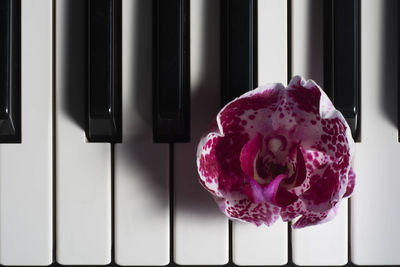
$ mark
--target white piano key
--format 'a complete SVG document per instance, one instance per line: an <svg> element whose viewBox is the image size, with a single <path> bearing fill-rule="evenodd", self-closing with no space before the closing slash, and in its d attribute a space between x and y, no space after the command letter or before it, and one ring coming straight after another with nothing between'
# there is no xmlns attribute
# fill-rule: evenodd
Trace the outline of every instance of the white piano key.
<svg viewBox="0 0 400 267"><path fill-rule="evenodd" d="M292 39L291 56L291 76L302 75L307 79L313 79L318 84L322 86L323 84L323 1L317 0L291 0L291 35Z"/></svg>
<svg viewBox="0 0 400 267"><path fill-rule="evenodd" d="M61 264L89 264L93 265L108 264L111 258L111 144L99 143L87 143L82 123L84 119L84 93L86 89L85 64L86 49L84 40L86 34L81 25L85 25L85 1L74 0L57 1L56 12L56 55L57 59L56 66L56 213L56 261Z"/></svg>
<svg viewBox="0 0 400 267"><path fill-rule="evenodd" d="M174 235L174 261L178 264L198 265L209 264L226 264L228 260L228 220L219 210L212 197L199 183L196 165L196 148L201 135L207 128L219 110L220 104L220 74L219 51L220 42L219 38L220 2L213 0L191 1L191 115L191 144L174 144Z"/></svg>
<svg viewBox="0 0 400 267"><path fill-rule="evenodd" d="M269 83L278 82L286 84L287 78L287 1L277 0L260 0L258 6L258 86L264 85ZM253 225L237 222L233 222L232 235L232 251L233 262L238 265L283 265L287 263L288 253L287 234L288 228L287 224L279 220L276 224L269 228L265 226L258 227ZM273 42L270 41L273 37Z"/></svg>
<svg viewBox="0 0 400 267"><path fill-rule="evenodd" d="M324 265L343 265L347 263L347 236L348 238L347 228L348 200L346 199L342 201L336 218L331 222L302 229L297 229L292 231L293 262L299 265L315 265L319 266Z"/></svg>
<svg viewBox="0 0 400 267"><path fill-rule="evenodd" d="M0 144L0 265L47 265L52 264L52 112L52 0L47 0L21 0L21 58L22 132L22 144Z"/></svg>
<svg viewBox="0 0 400 267"><path fill-rule="evenodd" d="M287 1L275 0L258 0L258 80L258 87L270 83L280 82L281 83L286 84L288 79L287 74L287 58L288 52L287 25Z"/></svg>
<svg viewBox="0 0 400 267"><path fill-rule="evenodd" d="M152 125L152 93L152 45L152 1L132 0L123 2L123 112L123 143L115 145L115 262L120 265L165 265L169 263L169 230L169 152L167 144L153 144Z"/></svg>
<svg viewBox="0 0 400 267"><path fill-rule="evenodd" d="M297 0L292 2L292 75L302 75L307 79L312 79L323 87L323 1L317 0ZM332 222L303 229L292 230L292 236L293 262L298 265L342 265L346 264L348 260L347 231L348 222L347 209L347 201L343 201L339 209L338 215Z"/></svg>
<svg viewBox="0 0 400 267"><path fill-rule="evenodd" d="M400 231L398 224L400 217L399 209L400 197L397 190L400 186L399 171L400 147L398 141L397 116L398 102L398 50L397 9L398 1L378 1L364 0L361 6L361 41L362 45L361 56L361 77L362 91L361 100L362 114L361 118L362 134L361 143L356 147L355 170L357 176L355 191L351 201L351 244L352 252L351 259L355 264L364 265L400 265Z"/></svg>
<svg viewBox="0 0 400 267"><path fill-rule="evenodd" d="M279 221L270 227L263 225L259 227L254 225L240 222L233 222L232 233L232 239L233 245L232 250L233 262L237 265L282 265L286 264L288 259L287 252L287 223L283 223L282 221Z"/></svg>

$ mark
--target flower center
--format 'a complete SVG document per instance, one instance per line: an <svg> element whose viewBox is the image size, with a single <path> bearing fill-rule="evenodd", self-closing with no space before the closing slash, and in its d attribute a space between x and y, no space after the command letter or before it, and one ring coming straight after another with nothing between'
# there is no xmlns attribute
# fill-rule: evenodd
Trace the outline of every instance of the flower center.
<svg viewBox="0 0 400 267"><path fill-rule="evenodd" d="M271 162L267 164L263 164L262 169L256 167L255 169L254 176L254 180L258 182L260 184L265 184L270 182L277 176L282 174L286 174L288 169L286 165L284 165L278 164L274 162Z"/></svg>
<svg viewBox="0 0 400 267"><path fill-rule="evenodd" d="M258 152L253 163L254 171L254 180L261 185L268 184L275 178L279 175L284 175L289 178L293 173L293 167L290 161L288 161L290 146L288 146L288 139L283 135L276 135L272 137L268 137L263 140L264 145L262 147Z"/></svg>
<svg viewBox="0 0 400 267"><path fill-rule="evenodd" d="M282 138L271 138L269 141L268 146L269 150L274 154L276 155L280 150L284 149L283 145Z"/></svg>

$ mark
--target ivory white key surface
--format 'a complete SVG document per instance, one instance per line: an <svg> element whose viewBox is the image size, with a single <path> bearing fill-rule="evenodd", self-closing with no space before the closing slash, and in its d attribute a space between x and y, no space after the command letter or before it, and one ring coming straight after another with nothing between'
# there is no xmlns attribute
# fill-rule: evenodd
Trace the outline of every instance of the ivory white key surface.
<svg viewBox="0 0 400 267"><path fill-rule="evenodd" d="M318 84L322 86L323 84L323 1L317 0L291 0L291 35L292 39L291 56L291 76L300 75L307 79L313 79Z"/></svg>
<svg viewBox="0 0 400 267"><path fill-rule="evenodd" d="M347 228L348 200L342 200L342 202L337 215L333 221L326 223L302 229L296 229L292 231L293 262L298 265L315 265L319 266L324 265L342 265L346 264L348 260L347 245L347 236L348 238Z"/></svg>
<svg viewBox="0 0 400 267"><path fill-rule="evenodd" d="M123 126L123 143L115 145L115 262L120 265L165 265L169 263L169 231L169 165L168 144L153 144L152 125L152 59L152 1L143 0L123 1Z"/></svg>
<svg viewBox="0 0 400 267"><path fill-rule="evenodd" d="M297 0L292 2L292 75L302 75L307 79L314 79L319 85L323 86L323 1L317 0ZM337 215L333 221L323 224L303 229L297 229L292 231L292 248L293 262L298 265L343 265L347 263L348 259L348 250L347 241L348 231L347 200L342 202Z"/></svg>
<svg viewBox="0 0 400 267"><path fill-rule="evenodd" d="M52 0L21 0L21 79L22 111L21 120L22 144L0 144L0 265L49 265L52 261Z"/></svg>
<svg viewBox="0 0 400 267"><path fill-rule="evenodd" d="M362 44L361 57L362 68L361 80L362 87L361 104L362 109L361 124L362 130L361 143L356 147L355 170L357 176L355 191L351 201L351 234L352 260L355 264L366 265L400 265L400 231L398 224L400 217L399 207L400 197L397 190L400 186L399 171L400 147L398 141L397 116L398 106L398 52L397 9L398 1L379 1L363 0L361 7L361 40Z"/></svg>
<svg viewBox="0 0 400 267"><path fill-rule="evenodd" d="M259 227L254 225L235 221L233 224L232 230L233 254L233 262L238 265L283 265L287 263L287 223L279 221L270 227L263 225Z"/></svg>
<svg viewBox="0 0 400 267"><path fill-rule="evenodd" d="M195 162L197 145L201 135L207 128L219 110L220 104L220 64L219 59L220 35L219 31L220 11L220 1L210 0L191 1L191 115L191 144L174 144L174 191L175 195L174 204L174 261L178 264L193 264L197 265L210 264L226 264L228 260L228 220L219 210L212 197L198 182L198 176Z"/></svg>
<svg viewBox="0 0 400 267"><path fill-rule="evenodd" d="M106 143L87 143L84 128L84 93L86 89L85 41L86 34L84 26L86 17L85 1L75 0L59 0L56 7L56 55L57 59L56 66L56 213L56 261L61 264L89 264L93 265L110 263L111 257L111 145Z"/></svg>
<svg viewBox="0 0 400 267"><path fill-rule="evenodd" d="M277 0L260 0L258 6L258 86L278 82L286 84L287 78L287 1ZM238 265L283 265L287 263L288 246L287 242L287 238L288 225L280 220L271 227L267 227L263 225L259 227L249 224L234 221L232 231L232 252L233 262Z"/></svg>
<svg viewBox="0 0 400 267"><path fill-rule="evenodd" d="M269 83L281 83L285 85L287 84L287 73L288 69L287 62L288 49L287 28L287 12L287 1L273 0L258 0L258 63L258 86L262 86Z"/></svg>

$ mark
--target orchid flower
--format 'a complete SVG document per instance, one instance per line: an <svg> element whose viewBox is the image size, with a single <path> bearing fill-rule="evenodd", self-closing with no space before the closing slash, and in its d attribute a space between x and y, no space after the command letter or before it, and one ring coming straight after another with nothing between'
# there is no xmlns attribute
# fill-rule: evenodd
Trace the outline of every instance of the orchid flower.
<svg viewBox="0 0 400 267"><path fill-rule="evenodd" d="M197 164L200 182L213 196L220 210L229 218L256 224L270 226L280 218L284 221L297 220L292 224L292 228L300 228L329 221L335 217L341 200L352 195L355 183L355 175L351 165L355 147L349 127L341 113L333 105L329 98L313 80L306 81L299 75L292 79L287 87L281 84L272 84L261 87L246 93L227 104L217 115L209 130L200 140L197 152Z"/></svg>

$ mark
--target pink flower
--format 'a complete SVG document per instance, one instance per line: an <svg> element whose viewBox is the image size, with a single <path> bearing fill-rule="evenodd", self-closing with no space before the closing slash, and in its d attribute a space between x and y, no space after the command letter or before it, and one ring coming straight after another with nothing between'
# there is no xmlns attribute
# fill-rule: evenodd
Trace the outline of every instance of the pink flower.
<svg viewBox="0 0 400 267"><path fill-rule="evenodd" d="M298 217L292 228L300 228L329 221L335 217L340 201L352 194L355 183L355 176L351 164L355 148L349 127L340 112L336 110L327 96L313 80L305 81L301 76L295 76L287 88L280 84L273 84L258 88L245 94L226 105L218 114L209 132L202 137L198 146L197 163L201 183L214 197L221 211L230 218L253 223L257 225L265 224L270 226L280 217L285 221L291 221Z"/></svg>

